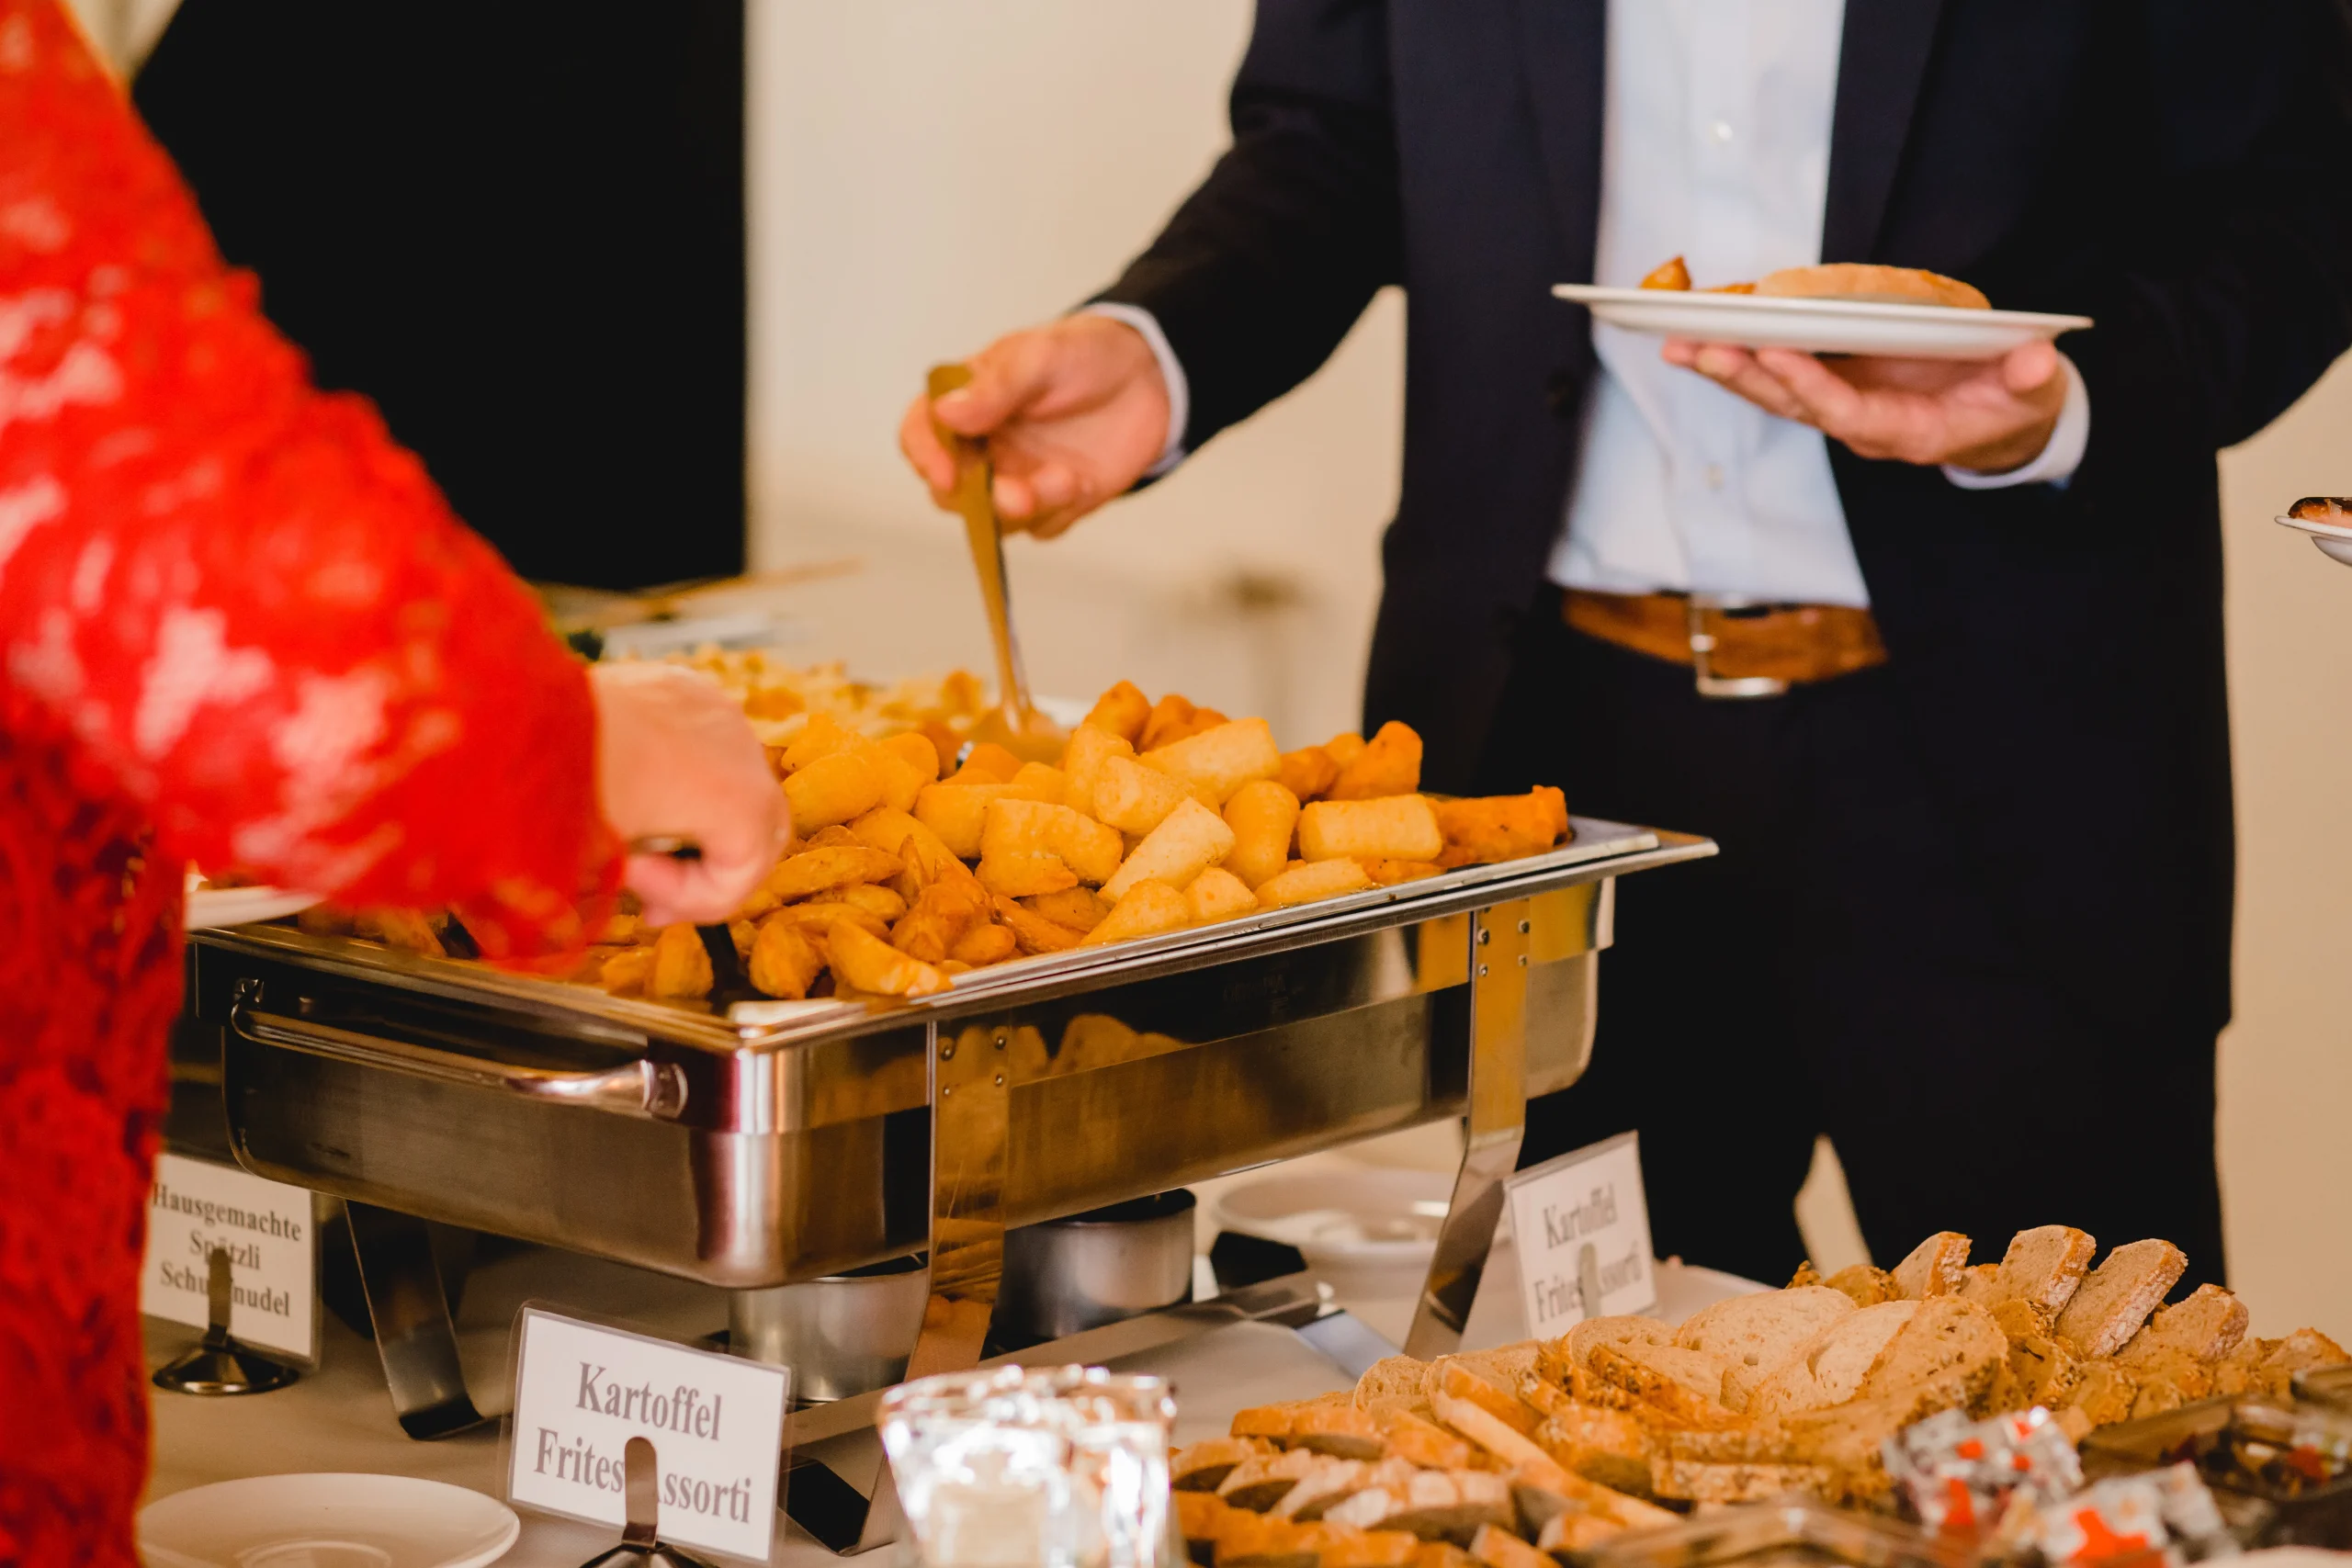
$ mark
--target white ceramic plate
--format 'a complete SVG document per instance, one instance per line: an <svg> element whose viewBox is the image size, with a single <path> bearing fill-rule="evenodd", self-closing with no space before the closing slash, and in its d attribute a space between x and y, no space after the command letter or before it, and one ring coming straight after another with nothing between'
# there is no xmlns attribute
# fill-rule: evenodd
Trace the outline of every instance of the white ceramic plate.
<svg viewBox="0 0 2352 1568"><path fill-rule="evenodd" d="M1451 1174L1405 1169L1364 1169L1353 1171L1273 1177L1219 1193L1211 1204L1211 1216L1217 1228L1295 1247L1312 1269L1342 1297L1417 1293L1428 1268L1454 1185Z"/></svg>
<svg viewBox="0 0 2352 1568"><path fill-rule="evenodd" d="M200 887L201 874L190 869L185 896L184 928L189 931L245 924L280 919L322 903L321 896L266 886L258 886L215 889Z"/></svg>
<svg viewBox="0 0 2352 1568"><path fill-rule="evenodd" d="M1871 301L1820 299L1561 284L1552 289L1555 297L1589 306L1599 321L1631 332L1758 347L1780 347L1827 354L1864 354L1952 359L1991 359L2024 344L2090 327L2092 320L2078 316Z"/></svg>
<svg viewBox="0 0 2352 1568"><path fill-rule="evenodd" d="M137 1523L138 1550L147 1568L480 1568L503 1556L519 1536L520 1520L505 1504L466 1488L410 1477L360 1473L311 1473L252 1477L198 1487L163 1498L141 1511Z"/></svg>
<svg viewBox="0 0 2352 1568"><path fill-rule="evenodd" d="M2352 527L2295 517L2290 514L2282 514L2274 519L2278 525L2311 536L2315 546L2324 554L2343 564L2352 565Z"/></svg>

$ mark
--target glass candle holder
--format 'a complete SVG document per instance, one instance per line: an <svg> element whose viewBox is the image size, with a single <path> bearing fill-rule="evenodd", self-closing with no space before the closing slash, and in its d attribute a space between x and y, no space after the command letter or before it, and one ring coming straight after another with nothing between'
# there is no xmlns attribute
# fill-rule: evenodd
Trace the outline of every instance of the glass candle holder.
<svg viewBox="0 0 2352 1568"><path fill-rule="evenodd" d="M883 1397L880 1429L918 1560L927 1568L1170 1568L1168 1445L1176 1407L1164 1380L1074 1367L946 1374L899 1386Z"/></svg>

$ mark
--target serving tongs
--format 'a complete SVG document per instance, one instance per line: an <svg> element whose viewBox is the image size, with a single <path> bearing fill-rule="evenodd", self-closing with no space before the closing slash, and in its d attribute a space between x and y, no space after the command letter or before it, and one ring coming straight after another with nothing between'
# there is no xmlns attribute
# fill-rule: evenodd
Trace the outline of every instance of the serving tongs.
<svg viewBox="0 0 2352 1568"><path fill-rule="evenodd" d="M1000 744L1024 761L1058 762L1066 746L1067 733L1035 707L1013 635L1001 523L992 500L992 470L984 442L954 433L933 420L934 434L957 464L952 502L964 520L994 645L1000 701L997 707L979 716L968 733L970 740ZM964 365L941 365L929 371L928 394L933 400L971 383L972 372Z"/></svg>

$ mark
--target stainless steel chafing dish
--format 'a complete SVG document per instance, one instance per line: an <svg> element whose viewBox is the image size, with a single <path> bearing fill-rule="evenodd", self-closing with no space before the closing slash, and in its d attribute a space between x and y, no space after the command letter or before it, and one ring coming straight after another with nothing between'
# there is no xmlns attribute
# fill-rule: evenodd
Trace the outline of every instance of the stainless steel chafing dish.
<svg viewBox="0 0 2352 1568"><path fill-rule="evenodd" d="M193 1010L222 1032L224 1103L233 1149L250 1169L349 1200L379 1342L405 1425L426 1436L471 1419L435 1290L415 1278L431 1264L414 1220L447 1221L740 1290L788 1284L929 1247L933 1298L910 1376L976 1363L1001 1275L1003 1231L1443 1117L1466 1117L1470 1144L1408 1349L1426 1357L1457 1344L1519 1147L1526 1098L1567 1087L1584 1069L1594 1033L1598 952L1610 943L1614 877L1713 852L1690 836L1579 818L1570 843L1546 854L1129 943L1020 961L961 976L950 993L910 1002L664 1004L267 925L198 933L192 940Z"/></svg>

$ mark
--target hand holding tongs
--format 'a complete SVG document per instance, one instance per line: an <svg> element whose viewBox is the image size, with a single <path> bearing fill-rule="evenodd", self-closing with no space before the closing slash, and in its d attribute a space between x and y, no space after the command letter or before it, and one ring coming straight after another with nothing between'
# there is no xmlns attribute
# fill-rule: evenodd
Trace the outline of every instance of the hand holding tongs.
<svg viewBox="0 0 2352 1568"><path fill-rule="evenodd" d="M1012 631L1001 524L992 500L992 471L984 443L955 433L933 421L934 434L957 464L952 503L964 519L994 644L1000 705L978 720L970 733L973 740L997 742L1026 761L1059 761L1068 737L1034 706ZM928 392L933 400L970 383L973 373L961 364L937 366L929 372Z"/></svg>

